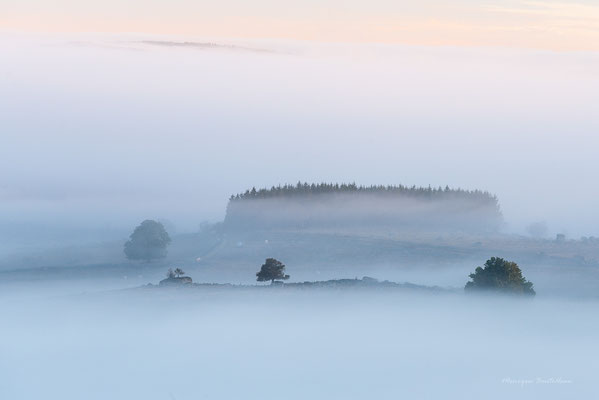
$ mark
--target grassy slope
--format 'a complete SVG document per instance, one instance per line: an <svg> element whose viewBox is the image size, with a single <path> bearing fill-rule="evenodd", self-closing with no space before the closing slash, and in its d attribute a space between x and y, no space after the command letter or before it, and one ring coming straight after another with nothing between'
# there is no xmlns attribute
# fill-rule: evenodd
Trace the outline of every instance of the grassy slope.
<svg viewBox="0 0 599 400"><path fill-rule="evenodd" d="M293 281L359 277L369 275L385 279L444 285L445 281L435 280L444 273L452 275L448 285L463 285L467 279L467 274L491 256L499 256L518 262L529 279L553 290L561 290L559 285L574 293L581 286L585 292L592 293L599 282L599 245L576 241L561 243L502 235L479 237L464 235L403 234L383 232L263 231L238 233L232 232L224 233L217 228L199 233L174 236L167 259L148 263L126 261L122 252L122 242L106 243L102 245L61 249L36 255L24 255L14 264L4 261L0 281L56 279L128 279L131 284L155 282L162 278L167 267L181 267L197 281L212 282L250 283L254 281L254 275L266 257L274 257L281 260L287 265ZM427 268L430 274L417 281L410 275L399 272Z"/></svg>

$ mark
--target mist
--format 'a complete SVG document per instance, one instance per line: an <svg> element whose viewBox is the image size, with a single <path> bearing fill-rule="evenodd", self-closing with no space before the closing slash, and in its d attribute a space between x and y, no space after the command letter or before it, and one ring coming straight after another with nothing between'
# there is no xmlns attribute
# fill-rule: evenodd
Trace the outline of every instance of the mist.
<svg viewBox="0 0 599 400"><path fill-rule="evenodd" d="M328 43L303 41L136 34L32 34L0 32L0 322L0 399L207 399L590 398L597 392L599 271L599 221L596 178L599 118L599 55L595 52L558 52L501 48Z"/></svg>
<svg viewBox="0 0 599 400"><path fill-rule="evenodd" d="M549 235L564 233L571 237L597 235L596 186L591 184L598 163L595 157L599 84L599 59L595 53L382 45L348 45L266 40L244 41L148 35L67 35L43 36L3 33L0 38L4 61L0 67L2 136L0 190L3 246L7 251L24 247L28 235L11 235L21 230L50 245L56 235L71 243L126 237L133 225L147 217L171 220L180 232L195 232L202 221L222 221L228 196L253 186L260 187L303 181L450 186L486 190L498 196L509 232L526 233L526 227L537 221L546 221Z"/></svg>
<svg viewBox="0 0 599 400"><path fill-rule="evenodd" d="M143 289L131 291L54 297L40 305L21 293L19 311L8 305L12 295L2 294L0 312L3 322L0 368L3 377L0 394L4 398L118 399L275 398L305 399L414 397L479 398L591 398L596 392L597 349L594 345L598 323L595 303L575 301L561 302L487 298L467 299L461 294L434 295L316 291L309 296L303 292L270 290L234 292L208 289L194 292L178 290L154 291Z"/></svg>

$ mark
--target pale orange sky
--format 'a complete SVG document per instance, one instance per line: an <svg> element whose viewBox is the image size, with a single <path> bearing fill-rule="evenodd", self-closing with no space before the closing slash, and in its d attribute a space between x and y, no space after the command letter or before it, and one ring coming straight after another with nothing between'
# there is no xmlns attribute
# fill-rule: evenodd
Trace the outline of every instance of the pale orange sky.
<svg viewBox="0 0 599 400"><path fill-rule="evenodd" d="M559 50L599 50L599 2L584 0L571 1L475 0L457 0L450 2L435 0L408 1L374 0L367 2L351 0L306 0L302 1L248 0L224 0L217 2L182 0L130 0L126 2L111 0L3 0L0 4L0 31L53 32L129 32L237 38L271 38L309 40L332 42L377 42L425 45L495 46Z"/></svg>

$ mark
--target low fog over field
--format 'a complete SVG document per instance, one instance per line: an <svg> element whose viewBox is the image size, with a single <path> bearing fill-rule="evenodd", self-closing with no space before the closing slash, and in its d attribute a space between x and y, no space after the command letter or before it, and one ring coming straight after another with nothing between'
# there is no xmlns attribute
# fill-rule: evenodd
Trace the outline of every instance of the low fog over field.
<svg viewBox="0 0 599 400"><path fill-rule="evenodd" d="M261 291L208 289L200 290L146 290L52 297L41 304L23 295L0 295L0 312L3 322L0 367L0 397L8 399L168 399L352 399L443 398L528 399L592 398L597 392L595 371L599 368L596 332L599 326L595 302L470 298L460 294L423 295L415 293L325 291L305 292L265 288Z"/></svg>

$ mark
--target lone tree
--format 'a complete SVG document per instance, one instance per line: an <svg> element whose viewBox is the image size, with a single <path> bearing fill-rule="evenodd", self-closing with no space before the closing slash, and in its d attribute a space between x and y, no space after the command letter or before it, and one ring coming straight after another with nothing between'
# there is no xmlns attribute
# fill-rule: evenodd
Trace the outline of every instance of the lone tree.
<svg viewBox="0 0 599 400"><path fill-rule="evenodd" d="M161 223L153 220L145 220L137 227L131 235L129 240L125 243L124 252L127 258L131 260L142 260L149 262L154 259L158 259L166 257L167 253L167 247L172 240Z"/></svg>
<svg viewBox="0 0 599 400"><path fill-rule="evenodd" d="M172 268L169 268L166 274L166 276L168 279L172 279L175 278L175 273Z"/></svg>
<svg viewBox="0 0 599 400"><path fill-rule="evenodd" d="M177 268L174 270L174 274L178 277L179 277L185 274L185 273L181 268Z"/></svg>
<svg viewBox="0 0 599 400"><path fill-rule="evenodd" d="M260 271L256 273L257 281L261 282L270 280L272 284L276 280L287 280L290 276L285 274L285 265L279 261L273 258L268 258L262 266Z"/></svg>
<svg viewBox="0 0 599 400"><path fill-rule="evenodd" d="M528 281L523 277L521 269L515 262L507 261L501 258L492 257L484 263L484 268L480 267L476 268L475 273L468 275L473 280L466 283L465 290L470 292L481 290L495 291L533 296L536 294L533 288L533 283Z"/></svg>

